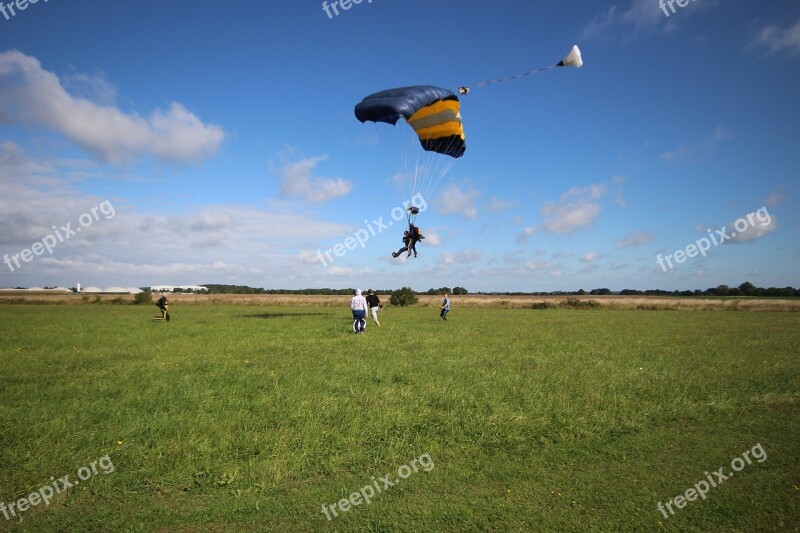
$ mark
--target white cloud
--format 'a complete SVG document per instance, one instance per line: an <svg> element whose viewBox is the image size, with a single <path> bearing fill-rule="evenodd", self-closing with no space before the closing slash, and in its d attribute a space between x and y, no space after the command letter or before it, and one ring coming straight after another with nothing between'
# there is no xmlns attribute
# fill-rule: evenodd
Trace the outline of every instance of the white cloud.
<svg viewBox="0 0 800 533"><path fill-rule="evenodd" d="M474 219L478 217L478 211L475 203L480 194L478 190L474 189L470 189L463 191L456 185L451 185L442 191L437 202L437 209L440 214L444 215L459 214L465 218Z"/></svg>
<svg viewBox="0 0 800 533"><path fill-rule="evenodd" d="M332 266L328 271L331 275L339 277L351 276L353 273L353 269L348 267L344 267Z"/></svg>
<svg viewBox="0 0 800 533"><path fill-rule="evenodd" d="M349 194L352 189L352 183L341 178L330 178L314 177L313 174L316 167L321 161L326 160L328 156L318 156L311 158L304 158L298 161L289 161L282 156L280 167L272 166L272 171L281 179L281 194L288 197L299 197L314 203L322 203Z"/></svg>
<svg viewBox="0 0 800 533"><path fill-rule="evenodd" d="M0 262L0 286L72 285L76 282L100 286L131 285L142 286L161 283L236 283L272 287L313 286L321 279L329 279L328 273L314 261L317 248L353 233L352 226L319 220L292 205L271 201L263 209L247 205L201 205L184 213L164 216L141 212L122 200L113 197L108 200L114 208L114 217L107 218L102 214L89 226L55 246L52 255L46 252L12 271ZM53 226L59 227L70 223L73 230L77 228L79 217L104 202L105 198L88 195L61 182L29 184L20 179L0 179L0 249L0 258L7 254L11 257L53 233ZM17 168L36 168L36 162L12 157ZM0 172L9 170L0 163ZM302 255L301 250L312 250Z"/></svg>
<svg viewBox="0 0 800 533"><path fill-rule="evenodd" d="M777 220L775 216L770 214L764 207L741 218L734 222L732 222L726 226L728 233L735 236L724 242L727 244L736 244L758 240L762 237L777 230ZM737 229L736 225L737 221L739 225Z"/></svg>
<svg viewBox="0 0 800 533"><path fill-rule="evenodd" d="M319 263L321 264L321 260L316 252L317 251L305 250L294 256L294 260L299 264L308 265Z"/></svg>
<svg viewBox="0 0 800 533"><path fill-rule="evenodd" d="M110 106L115 105L118 95L117 87L112 84L102 73L95 75L91 75L84 73L74 72L61 77L63 87L75 98L83 99L91 101L101 105L106 105Z"/></svg>
<svg viewBox="0 0 800 533"><path fill-rule="evenodd" d="M551 268L553 266L551 262L547 261L539 260L530 260L526 262L524 266L527 271L539 271Z"/></svg>
<svg viewBox="0 0 800 533"><path fill-rule="evenodd" d="M55 169L50 165L32 160L21 147L10 141L2 141L0 144L0 179L12 180L11 179L31 182L35 177L46 175L51 175Z"/></svg>
<svg viewBox="0 0 800 533"><path fill-rule="evenodd" d="M580 257L580 261L584 263L590 263L595 261L603 257L601 253L595 252L590 252Z"/></svg>
<svg viewBox="0 0 800 533"><path fill-rule="evenodd" d="M481 259L483 254L480 250L472 249L467 249L457 253L448 252L446 251L441 253L437 259L438 264L445 267L458 264L459 265L466 265L477 262Z"/></svg>
<svg viewBox="0 0 800 533"><path fill-rule="evenodd" d="M800 54L800 19L791 26L786 28L782 28L777 26L769 26L762 28L751 42L751 46L758 48L765 48L772 53L776 53L785 50L792 54Z"/></svg>
<svg viewBox="0 0 800 533"><path fill-rule="evenodd" d="M594 201L599 199L607 193L607 189L605 185L601 184L600 185L592 184L585 187L573 187L561 195L561 201L564 202L573 197L581 198Z"/></svg>
<svg viewBox="0 0 800 533"><path fill-rule="evenodd" d="M671 151L665 152L660 155L661 159L671 162L681 160L688 160L691 162L697 162L714 154L721 143L734 137L733 133L725 128L720 126L707 138L698 140L690 143L686 143Z"/></svg>
<svg viewBox="0 0 800 533"><path fill-rule="evenodd" d="M62 134L82 148L108 162L123 163L142 157L154 156L163 161L182 163L200 161L214 154L225 137L224 131L218 126L204 124L180 103L172 103L166 111L156 109L148 118L132 112L127 114L114 106L98 104L84 98L77 98L68 93L56 75L43 69L38 59L16 51L0 52L0 122L42 129Z"/></svg>
<svg viewBox="0 0 800 533"><path fill-rule="evenodd" d="M437 231L433 228L429 228L423 232L425 239L421 242L425 245L433 247L437 247L441 245L441 238Z"/></svg>
<svg viewBox="0 0 800 533"><path fill-rule="evenodd" d="M546 218L542 228L546 231L556 233L568 233L585 228L592 224L602 211L600 204L598 200L607 193L605 185L593 185L586 187L573 187L562 195L558 203L548 202L540 208L540 214Z"/></svg>
<svg viewBox="0 0 800 533"><path fill-rule="evenodd" d="M205 212L194 216L191 221L190 226L191 231L202 232L212 230L218 230L228 228L231 224L231 220L229 215L225 213L217 213Z"/></svg>
<svg viewBox="0 0 800 533"><path fill-rule="evenodd" d="M653 234L645 232L630 232L627 236L620 240L616 241L616 247L620 249L627 248L638 247L651 242L656 238Z"/></svg>

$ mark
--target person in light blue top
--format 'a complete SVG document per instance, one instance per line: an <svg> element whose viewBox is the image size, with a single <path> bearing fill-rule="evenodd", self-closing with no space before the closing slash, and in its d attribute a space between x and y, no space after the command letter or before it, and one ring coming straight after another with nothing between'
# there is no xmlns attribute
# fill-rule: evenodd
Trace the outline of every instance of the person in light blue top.
<svg viewBox="0 0 800 533"><path fill-rule="evenodd" d="M446 317L450 310L450 301L447 293L444 293L444 299L442 304L440 308L440 317L446 321L447 319Z"/></svg>

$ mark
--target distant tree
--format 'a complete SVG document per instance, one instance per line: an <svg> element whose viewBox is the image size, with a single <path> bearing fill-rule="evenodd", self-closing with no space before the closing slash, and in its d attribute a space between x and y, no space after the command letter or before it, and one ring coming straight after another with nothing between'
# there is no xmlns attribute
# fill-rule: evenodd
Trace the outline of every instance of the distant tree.
<svg viewBox="0 0 800 533"><path fill-rule="evenodd" d="M466 295L468 294L468 290L462 287L457 286L453 288L452 294L455 295Z"/></svg>
<svg viewBox="0 0 800 533"><path fill-rule="evenodd" d="M609 288L600 288L598 289L594 289L589 293L592 295L610 295L612 294Z"/></svg>
<svg viewBox="0 0 800 533"><path fill-rule="evenodd" d="M740 291L743 296L752 296L756 288L752 283L748 282L744 282L738 287Z"/></svg>
<svg viewBox="0 0 800 533"><path fill-rule="evenodd" d="M576 294L579 295L585 295L586 293L587 292L583 289L579 289Z"/></svg>
<svg viewBox="0 0 800 533"><path fill-rule="evenodd" d="M391 295L390 301L391 305L401 307L418 304L418 298L415 292L410 287L404 287L395 291Z"/></svg>

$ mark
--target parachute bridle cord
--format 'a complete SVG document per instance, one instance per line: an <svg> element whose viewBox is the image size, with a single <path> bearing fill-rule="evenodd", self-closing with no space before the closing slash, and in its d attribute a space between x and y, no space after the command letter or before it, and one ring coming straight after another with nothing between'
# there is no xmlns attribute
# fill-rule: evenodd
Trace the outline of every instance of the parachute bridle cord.
<svg viewBox="0 0 800 533"><path fill-rule="evenodd" d="M495 84L518 79L532 75L561 66L560 63L546 67L544 67L510 76L482 82L479 83L474 86L476 89L484 87L488 85ZM466 95L473 89L468 86L463 86L458 89L458 92L462 95Z"/></svg>
<svg viewBox="0 0 800 533"><path fill-rule="evenodd" d="M576 44L567 56L558 63L545 67L538 68L533 70L505 77L487 81L476 84L474 88L481 88L488 85L500 83L517 79L537 74L544 71L560 67L569 66L580 68L583 64L580 50ZM472 88L468 86L462 86L457 90L462 96L467 95Z"/></svg>

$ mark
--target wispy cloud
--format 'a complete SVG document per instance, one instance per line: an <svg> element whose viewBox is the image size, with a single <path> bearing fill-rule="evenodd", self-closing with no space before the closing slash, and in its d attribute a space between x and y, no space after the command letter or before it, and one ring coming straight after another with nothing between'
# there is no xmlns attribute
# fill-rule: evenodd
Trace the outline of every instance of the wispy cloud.
<svg viewBox="0 0 800 533"><path fill-rule="evenodd" d="M776 207L782 204L786 201L786 195L780 191L776 191L769 196L764 202L766 206L772 207Z"/></svg>
<svg viewBox="0 0 800 533"><path fill-rule="evenodd" d="M515 241L519 244L527 244L529 241L531 236L533 236L536 230L535 228L531 227L525 227L517 236Z"/></svg>
<svg viewBox="0 0 800 533"><path fill-rule="evenodd" d="M498 212L514 208L518 206L518 202L511 200L504 200L492 195L488 208L492 212Z"/></svg>
<svg viewBox="0 0 800 533"><path fill-rule="evenodd" d="M761 28L751 41L751 47L756 48L767 49L768 52L773 53L784 51L794 55L800 54L800 19L791 26L784 28L774 25Z"/></svg>
<svg viewBox="0 0 800 533"><path fill-rule="evenodd" d="M678 21L702 10L714 7L720 4L719 0L706 0L695 2L680 11L680 17L670 12L670 17L665 16L658 0L633 0L630 4L615 4L598 14L583 30L583 40L599 40L611 38L620 34L637 36L655 33L669 34L676 30Z"/></svg>
<svg viewBox="0 0 800 533"><path fill-rule="evenodd" d="M614 32L622 31L638 33L656 31L671 32L674 28L674 23L666 19L658 6L658 2L651 0L634 0L628 8L620 8L615 4L598 14L583 30L583 40L599 40L610 37Z"/></svg>
<svg viewBox="0 0 800 533"><path fill-rule="evenodd" d="M580 257L580 261L584 263L590 263L595 261L603 257L601 253L595 252L590 252Z"/></svg>
<svg viewBox="0 0 800 533"><path fill-rule="evenodd" d="M663 160L670 162L685 160L694 163L698 162L709 157L715 153L719 145L724 141L734 138L734 133L721 126L716 128L709 137L684 144L673 150L662 153L659 157Z"/></svg>
<svg viewBox="0 0 800 533"><path fill-rule="evenodd" d="M644 232L632 232L620 240L616 241L616 248L621 249L641 246L653 241L655 237L652 233Z"/></svg>

